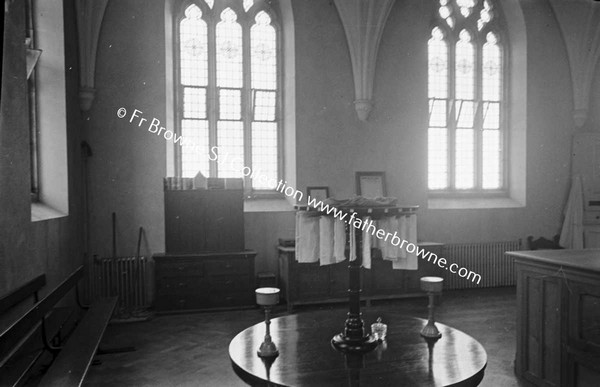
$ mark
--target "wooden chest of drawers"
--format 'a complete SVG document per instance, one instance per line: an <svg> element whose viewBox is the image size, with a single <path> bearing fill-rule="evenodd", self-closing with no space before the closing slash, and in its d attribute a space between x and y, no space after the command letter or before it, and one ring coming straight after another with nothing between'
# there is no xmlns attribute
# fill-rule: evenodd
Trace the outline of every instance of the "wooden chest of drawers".
<svg viewBox="0 0 600 387"><path fill-rule="evenodd" d="M254 260L256 252L248 250L239 252L188 254L158 254L154 256L155 264L156 292L155 308L157 312L169 312L214 309L219 309L251 306L255 305L254 287Z"/></svg>

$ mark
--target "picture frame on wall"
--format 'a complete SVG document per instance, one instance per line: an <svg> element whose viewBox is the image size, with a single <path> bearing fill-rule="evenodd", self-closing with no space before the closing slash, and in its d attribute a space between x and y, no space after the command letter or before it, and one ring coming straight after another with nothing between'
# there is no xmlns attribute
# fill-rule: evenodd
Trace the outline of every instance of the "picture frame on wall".
<svg viewBox="0 0 600 387"><path fill-rule="evenodd" d="M321 201L327 199L329 196L329 188L326 186L310 186L306 188L306 192L308 196L308 197L316 199L317 201Z"/></svg>
<svg viewBox="0 0 600 387"><path fill-rule="evenodd" d="M385 176L385 172L381 171L377 171L375 172L356 172L356 194L363 197L368 198L384 197L387 196L386 187Z"/></svg>

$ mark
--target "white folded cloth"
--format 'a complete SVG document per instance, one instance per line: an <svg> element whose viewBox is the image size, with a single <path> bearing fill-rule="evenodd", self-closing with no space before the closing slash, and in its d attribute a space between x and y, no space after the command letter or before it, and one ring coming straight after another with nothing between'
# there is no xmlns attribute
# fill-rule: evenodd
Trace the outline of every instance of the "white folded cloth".
<svg viewBox="0 0 600 387"><path fill-rule="evenodd" d="M335 263L334 254L335 235L334 228L334 217L326 216L322 215L324 216L320 216L319 223L319 259L320 265L326 265Z"/></svg>
<svg viewBox="0 0 600 387"><path fill-rule="evenodd" d="M345 254L346 240L346 235L345 222L342 220L336 218L334 222L334 239L333 250L334 262L337 263L344 261L346 258Z"/></svg>
<svg viewBox="0 0 600 387"><path fill-rule="evenodd" d="M404 257L400 257L392 262L393 269L414 270L418 270L418 258L416 254L417 240L417 232L416 215L411 215L407 216L403 216L407 228L406 233L406 237L407 243L404 244L404 248L402 248ZM407 246L410 243L414 245L414 250L411 245L411 249L414 251L412 253L406 250Z"/></svg>
<svg viewBox="0 0 600 387"><path fill-rule="evenodd" d="M319 250L319 217L315 216L309 216L307 212L301 211L296 212L296 245L295 250L296 260L300 263L310 263L317 262L319 259L318 248Z"/></svg>

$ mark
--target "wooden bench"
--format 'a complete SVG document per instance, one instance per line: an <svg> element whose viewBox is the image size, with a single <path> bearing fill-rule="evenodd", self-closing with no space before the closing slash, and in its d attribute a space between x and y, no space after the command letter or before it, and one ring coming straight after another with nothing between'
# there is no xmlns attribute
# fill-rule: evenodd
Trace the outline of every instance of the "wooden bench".
<svg viewBox="0 0 600 387"><path fill-rule="evenodd" d="M100 341L116 305L117 297L107 298L96 302L89 307L80 305L77 288L77 284L83 275L83 266L79 268L40 301L37 296L37 292L45 283L45 276L40 276L0 299L0 315L4 313L3 307L7 309L11 308L33 294L35 303L23 313L19 315L9 327L0 334L0 377L2 377L2 384L17 385L26 380L25 376L39 358L40 354L36 352L30 356L27 362L18 360L19 366L6 370L2 370L7 363L23 350L24 344L32 339L38 332L41 336L45 350L56 356L49 369L42 378L38 386L77 386L81 384L97 351ZM87 310L74 331L63 346L51 344L50 339L56 336L56 324L49 324L50 318L60 300L74 288L77 300L81 308ZM6 383L2 371L11 377Z"/></svg>

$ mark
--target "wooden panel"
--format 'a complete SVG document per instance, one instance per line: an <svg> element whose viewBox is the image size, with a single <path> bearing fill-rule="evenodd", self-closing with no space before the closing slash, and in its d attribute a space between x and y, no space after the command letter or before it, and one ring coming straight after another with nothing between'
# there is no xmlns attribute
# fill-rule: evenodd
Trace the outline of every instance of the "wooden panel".
<svg viewBox="0 0 600 387"><path fill-rule="evenodd" d="M157 286L157 297L155 303L156 311L165 312L254 305L254 258L256 253L249 250L238 252L194 254L159 254L154 256Z"/></svg>
<svg viewBox="0 0 600 387"><path fill-rule="evenodd" d="M200 292L209 290L208 282L205 277L190 276L185 277L168 277L160 279L157 288L157 292L162 295L193 294Z"/></svg>
<svg viewBox="0 0 600 387"><path fill-rule="evenodd" d="M543 376L544 380L559 387L560 383L561 347L560 340L554 339L561 336L561 316L560 312L561 308L561 300L560 287L558 283L552 280L547 280L543 282L543 293L544 304L543 302L542 336L543 340L542 345L542 362Z"/></svg>
<svg viewBox="0 0 600 387"><path fill-rule="evenodd" d="M243 190L209 190L204 192L206 196L204 200L207 205L206 213L206 217L208 224L206 231L206 251L239 251L244 249L244 229L243 206Z"/></svg>
<svg viewBox="0 0 600 387"><path fill-rule="evenodd" d="M206 251L207 247L206 236L207 232L206 215L207 207L203 200L202 191L188 190L183 191L165 191L165 239L166 251L175 253L194 252Z"/></svg>
<svg viewBox="0 0 600 387"><path fill-rule="evenodd" d="M549 250L530 252L510 252L506 254L516 257L515 265L518 279L517 290L517 350L515 366L516 374L539 386L597 386L600 379L600 275L597 252L589 250ZM586 266L591 270L583 270Z"/></svg>
<svg viewBox="0 0 600 387"><path fill-rule="evenodd" d="M182 191L165 191L165 244L167 253L195 253L229 251L242 251L244 247L243 190L184 190Z"/></svg>
<svg viewBox="0 0 600 387"><path fill-rule="evenodd" d="M525 327L526 337L526 371L534 376L539 378L541 375L541 352L542 348L541 341L541 326L539 317L541 314L541 307L543 304L543 300L541 292L541 280L533 277L526 278L527 284L526 329Z"/></svg>
<svg viewBox="0 0 600 387"><path fill-rule="evenodd" d="M574 284L571 289L569 304L570 304L569 334L570 344L578 348L583 348L590 345L594 351L600 355L600 286L588 284Z"/></svg>

